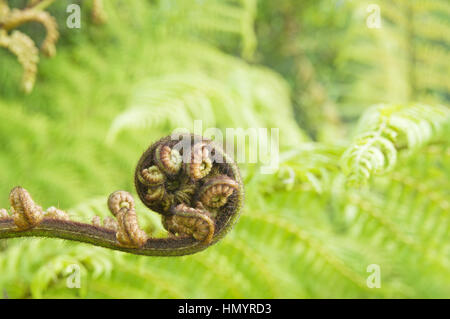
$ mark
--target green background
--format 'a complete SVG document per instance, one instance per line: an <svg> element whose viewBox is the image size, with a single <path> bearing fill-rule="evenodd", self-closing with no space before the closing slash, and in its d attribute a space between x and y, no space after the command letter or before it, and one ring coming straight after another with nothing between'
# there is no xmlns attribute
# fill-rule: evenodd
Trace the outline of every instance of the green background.
<svg viewBox="0 0 450 319"><path fill-rule="evenodd" d="M42 207L55 206L68 211L72 219L89 223L94 215L107 216L106 199L110 193L120 188L134 193L133 171L139 157L149 144L179 127L193 129L193 120L202 119L204 128L280 127L281 171L271 175L260 174L260 164L240 164L245 183L246 201L239 223L223 241L196 255L173 258L142 257L55 239L17 239L0 241L0 292L6 298L444 298L450 297L449 167L448 128L435 143L400 157L394 170L360 187L348 187L340 166L340 156L351 143L358 118L373 104L418 102L448 105L450 98L450 5L446 0L308 1L230 0L152 1L122 0L105 1L106 24L94 25L91 18L92 1L57 1L47 9L58 21L60 36L55 57L48 59L41 54L34 91L27 95L20 90L22 68L12 53L0 48L0 207L9 208L8 193L16 184L25 187ZM149 234L164 235L158 215L138 206L139 220ZM66 28L66 6L78 2L82 9L81 29ZM366 27L369 3L380 5L382 24L380 30ZM67 289L68 265L79 264L82 276L80 289ZM381 271L381 288L367 288L369 264L379 264ZM40 25L32 23L17 28L39 43L46 33ZM26 1L7 1L13 7L23 7ZM294 171L295 183L285 183Z"/></svg>

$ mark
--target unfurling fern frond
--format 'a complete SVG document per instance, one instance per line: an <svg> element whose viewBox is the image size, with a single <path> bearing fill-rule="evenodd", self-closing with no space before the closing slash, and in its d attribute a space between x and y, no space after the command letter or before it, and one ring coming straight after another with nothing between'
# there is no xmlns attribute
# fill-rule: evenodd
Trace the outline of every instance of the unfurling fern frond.
<svg viewBox="0 0 450 319"><path fill-rule="evenodd" d="M378 105L371 108L364 114L359 124L359 134L355 141L342 156L342 164L344 171L348 176L350 184L359 184L369 179L372 174L381 174L393 168L396 163L398 151L413 150L429 142L438 135L441 128L450 118L449 109L443 106L430 106L421 104L407 105Z"/></svg>

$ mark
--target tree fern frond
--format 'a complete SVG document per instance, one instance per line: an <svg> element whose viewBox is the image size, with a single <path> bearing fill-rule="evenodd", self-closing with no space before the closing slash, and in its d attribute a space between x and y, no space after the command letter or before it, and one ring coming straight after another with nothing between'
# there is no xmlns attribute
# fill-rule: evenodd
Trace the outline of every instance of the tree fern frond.
<svg viewBox="0 0 450 319"><path fill-rule="evenodd" d="M90 223L94 216L99 216L102 221L106 217L110 217L111 214L107 207L106 202L107 196L105 195L87 200L79 203L78 205L68 210L67 212L72 220ZM138 213L139 222L143 229L153 236L158 237L166 236L166 232L161 222L159 215L155 213L149 213L147 208L139 200L136 204L136 209Z"/></svg>
<svg viewBox="0 0 450 319"><path fill-rule="evenodd" d="M253 57L257 42L254 27L254 22L256 15L256 0L221 0L199 1L184 1L167 1L161 5L161 11L169 19L173 19L181 28L174 27L175 33L182 34L189 37L196 33L217 35L223 40L223 34L238 35L242 40L241 53L244 58L251 60Z"/></svg>
<svg viewBox="0 0 450 319"><path fill-rule="evenodd" d="M231 59L223 54L215 56L210 53L210 57L220 61L209 70L205 69L204 73L171 73L152 79L138 87L131 103L131 107L115 119L108 134L108 140L112 142L120 131L130 128L157 127L165 124L172 128L183 128L192 129L195 120L202 118L204 128L210 127L257 128L261 127L276 128L284 127L279 136L283 145L292 145L305 138L301 131L291 116L289 92L284 81L272 72L258 67L252 67L235 59ZM264 116L268 111L274 114L270 119Z"/></svg>
<svg viewBox="0 0 450 319"><path fill-rule="evenodd" d="M342 157L342 164L344 171L348 176L350 182L358 184L364 182L370 178L372 174L381 174L392 169L395 165L397 161L397 154L399 149L413 150L429 142L438 135L443 125L447 123L450 117L450 113L448 109L442 106L430 106L418 104L404 106L400 105L383 105L375 106L366 112L359 124L359 128L360 133L352 146L348 148Z"/></svg>
<svg viewBox="0 0 450 319"><path fill-rule="evenodd" d="M380 245L380 243L386 242L390 242L394 245L393 250L399 250L400 247L394 248L397 245L405 246L416 253L412 257L419 255L424 256L423 260L441 268L441 271L449 269L450 263L450 259L442 256L437 252L429 249L428 245L425 245L417 241L414 236L407 234L401 229L389 218L381 212L375 203L373 203L369 197L360 198L351 196L349 199L351 203L356 205L360 208L362 212L368 214L365 218L360 218L356 223L354 220L352 227L358 228L360 235L370 239L372 244Z"/></svg>
<svg viewBox="0 0 450 319"><path fill-rule="evenodd" d="M167 296L171 298L182 298L185 294L179 286L171 284L171 281L160 274L155 273L155 272L125 261L121 260L116 266L121 268L121 272L122 272L130 277L137 277L137 280L144 281L146 285L156 286L158 289L167 293Z"/></svg>
<svg viewBox="0 0 450 319"><path fill-rule="evenodd" d="M448 218L450 211L450 204L446 199L446 194L414 178L400 174L395 174L390 178L393 182L388 192L383 206L390 211L395 211L396 215L394 216L396 223L407 226L409 232L421 242L426 243L427 250L432 251L443 256L449 256L450 248L450 239L449 235L450 229Z"/></svg>
<svg viewBox="0 0 450 319"><path fill-rule="evenodd" d="M35 298L42 298L43 292L48 289L48 287L52 281L54 281L62 274L63 274L70 265L77 265L80 270L80 274L81 278L86 279L87 272L84 266L80 265L77 259L66 256L61 256L50 260L45 264L37 271L30 284L31 295ZM82 297L84 294L85 296L86 288L85 286L81 293Z"/></svg>

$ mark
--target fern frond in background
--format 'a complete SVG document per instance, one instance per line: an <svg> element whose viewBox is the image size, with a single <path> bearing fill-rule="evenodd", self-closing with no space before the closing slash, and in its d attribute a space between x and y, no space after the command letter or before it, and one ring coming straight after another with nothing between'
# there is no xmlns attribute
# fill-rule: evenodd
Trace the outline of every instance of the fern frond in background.
<svg viewBox="0 0 450 319"><path fill-rule="evenodd" d="M343 71L343 76L351 82L341 84L345 90L341 90L340 106L348 116L355 116L355 111L359 108L378 103L393 103L409 101L420 101L430 104L448 103L449 99L448 62L450 58L450 38L449 34L450 10L450 4L444 0L398 0L394 1L384 0L376 2L380 9L381 27L372 29L357 26L366 24L368 6L373 2L367 1L347 2L342 10L346 10L348 5L351 9L351 20L360 22L353 24L355 28L350 27L342 43L342 47L337 58L339 70ZM361 96L356 92L366 92Z"/></svg>
<svg viewBox="0 0 450 319"><path fill-rule="evenodd" d="M23 66L22 86L23 90L28 93L31 92L34 85L37 71L37 64L39 60L38 50L35 46L33 41L26 35L18 31L14 31L9 37L5 31L0 29L0 47L6 48L14 54L16 55L19 62Z"/></svg>
<svg viewBox="0 0 450 319"><path fill-rule="evenodd" d="M238 128L279 127L283 126L283 130L279 135L284 145L294 145L306 138L293 120L290 106L288 85L278 75L266 69L249 65L231 56L224 54L209 46L184 42L182 53L178 52L177 48L166 43L154 59L160 61L159 75L140 84L136 87L134 95L130 103L130 108L116 118L113 123L109 135L109 140L113 140L118 133L125 129L144 127L149 128L167 125L171 128L181 127L191 130L195 119L202 119L204 128L215 127L222 129L229 127ZM179 63L188 59L189 68L180 73L183 67ZM265 115L272 114L270 118Z"/></svg>
<svg viewBox="0 0 450 319"><path fill-rule="evenodd" d="M39 61L38 52L32 39L20 31L12 31L11 36L8 36L8 32L26 23L31 22L41 23L46 28L46 36L41 45L41 49L46 55L50 57L54 55L56 51L55 44L59 36L57 28L56 22L52 16L43 10L33 8L17 9L16 8L10 9L6 0L0 0L0 47L4 47L16 55L19 62L22 66L24 70L22 81L22 87L25 93L30 93L33 88L37 71L37 64Z"/></svg>
<svg viewBox="0 0 450 319"><path fill-rule="evenodd" d="M450 114L449 109L443 106L430 106L419 104L412 105L382 105L373 107L364 114L359 124L359 134L352 146L344 154L342 160L344 171L349 175L349 181L356 183L364 182L373 174L380 174L393 169L397 161L398 150L407 151L415 150L439 136L442 130L442 126L449 122Z"/></svg>

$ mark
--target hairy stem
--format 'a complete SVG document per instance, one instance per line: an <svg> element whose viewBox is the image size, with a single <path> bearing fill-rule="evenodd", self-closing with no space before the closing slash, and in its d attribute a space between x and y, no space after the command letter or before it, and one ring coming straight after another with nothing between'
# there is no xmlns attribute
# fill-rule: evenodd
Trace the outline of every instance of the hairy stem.
<svg viewBox="0 0 450 319"><path fill-rule="evenodd" d="M197 241L192 238L149 238L143 246L138 248L130 247L125 247L118 242L115 231L110 229L73 221L69 221L53 219L45 219L36 227L26 230L18 230L12 217L0 220L0 239L26 237L42 237L63 239L81 242L138 255L157 256L179 256L196 253L210 246Z"/></svg>

